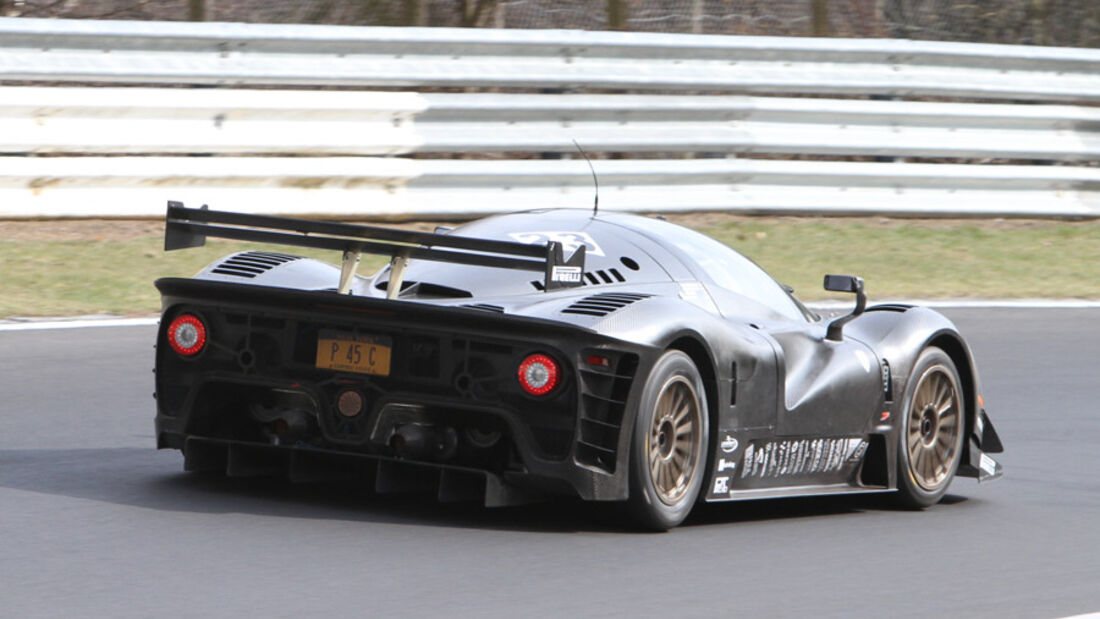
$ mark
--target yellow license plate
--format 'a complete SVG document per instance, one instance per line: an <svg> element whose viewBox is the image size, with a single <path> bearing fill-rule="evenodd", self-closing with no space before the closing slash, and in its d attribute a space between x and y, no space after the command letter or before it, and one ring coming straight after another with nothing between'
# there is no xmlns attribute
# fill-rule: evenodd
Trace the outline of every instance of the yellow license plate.
<svg viewBox="0 0 1100 619"><path fill-rule="evenodd" d="M379 336L367 336L327 332L322 332L318 339L316 362L316 368L376 375L388 376L390 372L391 352L392 348L390 338Z"/></svg>

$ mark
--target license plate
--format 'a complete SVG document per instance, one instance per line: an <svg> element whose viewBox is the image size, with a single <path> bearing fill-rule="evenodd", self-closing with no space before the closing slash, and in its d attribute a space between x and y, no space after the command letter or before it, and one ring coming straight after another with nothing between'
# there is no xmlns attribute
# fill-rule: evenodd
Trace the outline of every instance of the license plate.
<svg viewBox="0 0 1100 619"><path fill-rule="evenodd" d="M329 332L321 332L318 339L316 362L316 368L385 376L389 376L392 345L391 338L382 336L368 336Z"/></svg>

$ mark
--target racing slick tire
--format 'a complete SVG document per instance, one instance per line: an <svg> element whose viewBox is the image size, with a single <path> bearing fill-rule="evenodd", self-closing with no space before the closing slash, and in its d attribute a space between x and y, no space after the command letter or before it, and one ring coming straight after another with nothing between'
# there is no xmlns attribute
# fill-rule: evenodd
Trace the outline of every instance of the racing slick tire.
<svg viewBox="0 0 1100 619"><path fill-rule="evenodd" d="M640 525L651 530L664 531L676 526L686 518L696 502L705 477L706 449L708 442L708 417L705 391L699 372L689 356L678 350L669 350L657 361L644 386L632 437L630 456L630 493L628 508L631 517Z"/></svg>
<svg viewBox="0 0 1100 619"><path fill-rule="evenodd" d="M941 348L929 347L921 352L910 375L903 403L904 417L899 420L899 445L897 459L897 503L910 508L923 508L937 503L946 492L957 471L960 462L965 432L965 403L958 372L952 359Z"/></svg>

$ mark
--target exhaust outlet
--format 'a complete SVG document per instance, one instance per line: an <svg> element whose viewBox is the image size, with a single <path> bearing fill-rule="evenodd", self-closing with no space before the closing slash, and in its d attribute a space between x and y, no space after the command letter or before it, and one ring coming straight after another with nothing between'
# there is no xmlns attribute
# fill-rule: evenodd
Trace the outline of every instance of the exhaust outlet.
<svg viewBox="0 0 1100 619"><path fill-rule="evenodd" d="M457 434L454 428L429 426L420 424L411 423L399 426L395 429L388 442L389 447L399 456L415 459L420 458L430 458L438 460L445 460L451 458L457 450Z"/></svg>

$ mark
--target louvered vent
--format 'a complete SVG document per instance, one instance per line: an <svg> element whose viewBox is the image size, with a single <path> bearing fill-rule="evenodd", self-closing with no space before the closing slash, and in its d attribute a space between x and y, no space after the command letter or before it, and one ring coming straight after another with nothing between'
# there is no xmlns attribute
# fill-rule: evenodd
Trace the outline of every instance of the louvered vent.
<svg viewBox="0 0 1100 619"><path fill-rule="evenodd" d="M504 313L503 307L495 305L479 303L480 304L466 304L462 306L467 308L491 312L496 313Z"/></svg>
<svg viewBox="0 0 1100 619"><path fill-rule="evenodd" d="M250 251L234 255L215 267L212 272L217 274L249 278L253 278L279 265L297 260L302 257L273 252L255 251Z"/></svg>
<svg viewBox="0 0 1100 619"><path fill-rule="evenodd" d="M605 316L634 302L652 296L647 294L629 293L602 293L583 298L564 309L561 313L597 316Z"/></svg>

